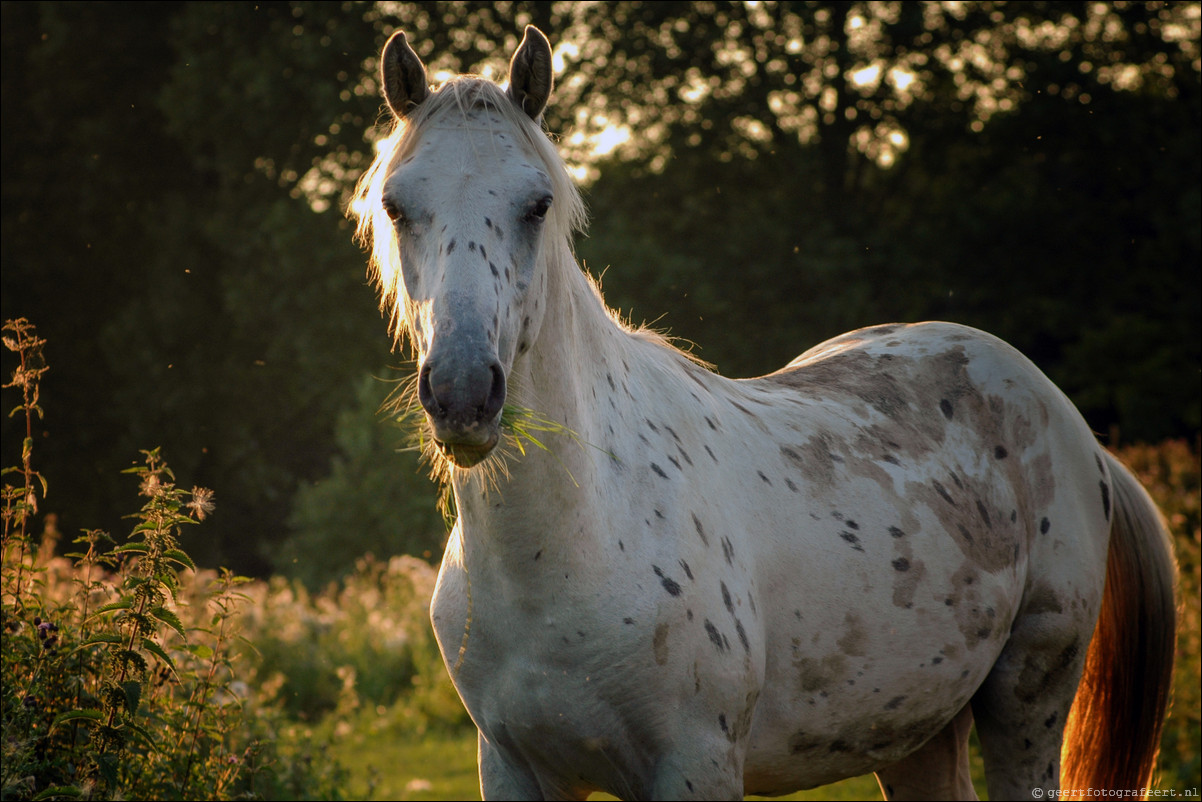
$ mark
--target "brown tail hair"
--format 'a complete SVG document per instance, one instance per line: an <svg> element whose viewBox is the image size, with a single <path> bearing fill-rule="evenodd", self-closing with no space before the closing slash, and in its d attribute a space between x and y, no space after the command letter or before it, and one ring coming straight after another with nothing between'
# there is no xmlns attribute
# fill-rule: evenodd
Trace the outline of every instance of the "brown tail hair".
<svg viewBox="0 0 1202 802"><path fill-rule="evenodd" d="M1087 654L1084 672L1067 723L1061 761L1061 788L1066 789L1150 789L1170 693L1176 640L1176 568L1169 531L1150 496L1130 471L1110 455L1106 455L1112 479L1113 509L1104 596L1097 626Z"/></svg>

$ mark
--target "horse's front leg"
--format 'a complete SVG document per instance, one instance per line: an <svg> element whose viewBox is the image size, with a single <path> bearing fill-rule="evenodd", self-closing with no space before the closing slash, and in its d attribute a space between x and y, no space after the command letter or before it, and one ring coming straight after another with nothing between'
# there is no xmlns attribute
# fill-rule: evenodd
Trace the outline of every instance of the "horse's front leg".
<svg viewBox="0 0 1202 802"><path fill-rule="evenodd" d="M482 800L545 800L543 792L534 774L524 765L520 765L506 758L499 748L492 744L484 737L483 733L478 733L478 762Z"/></svg>
<svg viewBox="0 0 1202 802"><path fill-rule="evenodd" d="M583 800L587 798L587 792L582 793L558 787L557 785L540 783L539 779L523 760L510 758L499 747L489 742L481 732L478 736L478 761L482 800Z"/></svg>

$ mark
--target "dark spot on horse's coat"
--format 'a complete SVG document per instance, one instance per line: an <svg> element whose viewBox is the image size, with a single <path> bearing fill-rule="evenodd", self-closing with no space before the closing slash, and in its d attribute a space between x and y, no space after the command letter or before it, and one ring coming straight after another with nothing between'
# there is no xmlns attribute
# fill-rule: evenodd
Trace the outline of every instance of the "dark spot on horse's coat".
<svg viewBox="0 0 1202 802"><path fill-rule="evenodd" d="M616 386L612 376L610 373L606 373L606 377L609 385L611 389L616 391Z"/></svg>
<svg viewBox="0 0 1202 802"><path fill-rule="evenodd" d="M648 419L644 420L652 431L658 433L659 429L655 424Z"/></svg>
<svg viewBox="0 0 1202 802"><path fill-rule="evenodd" d="M736 631L743 647L748 654L750 652L749 641L741 621L736 618L735 623L736 627Z"/></svg>
<svg viewBox="0 0 1202 802"><path fill-rule="evenodd" d="M896 457L891 454L886 454L881 458L886 462L892 464L896 466L900 466L900 461Z"/></svg>
<svg viewBox="0 0 1202 802"><path fill-rule="evenodd" d="M988 529L992 529L991 520L988 512L982 501L978 499L976 503L978 512L982 519Z"/></svg>
<svg viewBox="0 0 1202 802"><path fill-rule="evenodd" d="M717 629L709 619L706 619L704 623L704 627L710 640L719 651L724 651L723 640L722 636L718 633Z"/></svg>
<svg viewBox="0 0 1202 802"><path fill-rule="evenodd" d="M1045 517L1041 519L1040 526L1040 533L1045 534L1049 531L1050 527L1050 523L1049 519Z"/></svg>
<svg viewBox="0 0 1202 802"><path fill-rule="evenodd" d="M500 276L499 272L495 264L490 261L489 263L490 271L494 277L499 278Z"/></svg>
<svg viewBox="0 0 1202 802"><path fill-rule="evenodd" d="M540 549L534 556L534 560L536 561L540 559L541 558L542 550Z"/></svg>
<svg viewBox="0 0 1202 802"><path fill-rule="evenodd" d="M456 240L452 238L447 247L446 253L449 255L452 253L456 246Z"/></svg>
<svg viewBox="0 0 1202 802"><path fill-rule="evenodd" d="M909 560L904 557L900 557L892 561L892 565L894 569L900 572L904 572L909 570L910 566Z"/></svg>
<svg viewBox="0 0 1202 802"><path fill-rule="evenodd" d="M888 529L889 535L895 539L905 537L906 533L898 527L894 526L890 526Z"/></svg>
<svg viewBox="0 0 1202 802"><path fill-rule="evenodd" d="M668 459L678 470L682 470L681 462L669 454Z"/></svg>
<svg viewBox="0 0 1202 802"><path fill-rule="evenodd" d="M958 475L953 473L951 476L953 482L959 490L963 490L964 486Z"/></svg>
<svg viewBox="0 0 1202 802"><path fill-rule="evenodd" d="M949 607L954 605L954 599L951 597L947 597L944 601L945 606L949 606Z"/></svg>
<svg viewBox="0 0 1202 802"><path fill-rule="evenodd" d="M761 471L757 470L757 474L761 480L771 486L771 482L769 478Z"/></svg>
<svg viewBox="0 0 1202 802"><path fill-rule="evenodd" d="M1097 454L1095 452L1095 462L1100 473L1105 475L1105 470L1102 458Z"/></svg>
<svg viewBox="0 0 1202 802"><path fill-rule="evenodd" d="M946 419L951 420L954 413L952 403L946 399L941 399L939 405L942 413Z"/></svg>
<svg viewBox="0 0 1202 802"><path fill-rule="evenodd" d="M1008 456L1007 450L1003 446L999 445L995 447L994 454L995 458L999 460L1004 459Z"/></svg>
<svg viewBox="0 0 1202 802"><path fill-rule="evenodd" d="M628 625L632 625L635 623L633 618L627 617L623 619L623 623Z"/></svg>
<svg viewBox="0 0 1202 802"><path fill-rule="evenodd" d="M662 520L666 519L663 513L659 510L658 509L654 509L654 513L657 518Z"/></svg>
<svg viewBox="0 0 1202 802"><path fill-rule="evenodd" d="M785 481L786 486L793 492L795 493L799 492L796 485L790 478L786 478Z"/></svg>
<svg viewBox="0 0 1202 802"><path fill-rule="evenodd" d="M732 598L727 587L724 582L720 582L720 586L724 604L729 613L734 614L734 610Z"/></svg>
<svg viewBox="0 0 1202 802"><path fill-rule="evenodd" d="M711 429L716 431L717 428L713 420L712 420L707 416L705 416L704 419Z"/></svg>
<svg viewBox="0 0 1202 802"><path fill-rule="evenodd" d="M704 447L706 451L714 462L717 463L717 459L714 453L711 448L706 444Z"/></svg>
<svg viewBox="0 0 1202 802"><path fill-rule="evenodd" d="M682 559L678 561L684 571L689 580L694 580L694 577L689 566L685 560Z"/></svg>
<svg viewBox="0 0 1202 802"><path fill-rule="evenodd" d="M974 539L972 535L966 527L962 524L957 524L957 528L961 535L965 540L970 545L974 543Z"/></svg>
<svg viewBox="0 0 1202 802"><path fill-rule="evenodd" d="M956 506L955 502L941 483L937 480L932 480L933 485L937 493L948 503L954 506Z"/></svg>
<svg viewBox="0 0 1202 802"><path fill-rule="evenodd" d="M1058 715L1055 711L1044 721L1045 728L1049 728L1053 727L1056 722Z"/></svg>
<svg viewBox="0 0 1202 802"><path fill-rule="evenodd" d="M884 710L894 710L898 708L907 697L903 695L894 697L887 702L884 706Z"/></svg>
<svg viewBox="0 0 1202 802"><path fill-rule="evenodd" d="M708 546L708 539L705 533L702 523L696 515L691 513L691 516L695 526L695 529L705 545Z"/></svg>
<svg viewBox="0 0 1202 802"><path fill-rule="evenodd" d="M726 718L724 713L719 713L718 717L718 721L721 729L724 733L729 733L728 724L727 726Z"/></svg>
<svg viewBox="0 0 1202 802"><path fill-rule="evenodd" d="M1110 521L1110 489L1107 483L1104 480L1099 482L1103 503L1104 512L1106 520Z"/></svg>
<svg viewBox="0 0 1202 802"><path fill-rule="evenodd" d="M857 522L853 520L846 520L845 525L851 529L856 530L860 528Z"/></svg>
<svg viewBox="0 0 1202 802"><path fill-rule="evenodd" d="M830 745L828 751L832 753L844 753L853 751L851 746L842 740L835 740Z"/></svg>
<svg viewBox="0 0 1202 802"><path fill-rule="evenodd" d="M723 536L721 539L721 543L725 560L729 564L733 564L732 560L733 556L733 546L727 537Z"/></svg>
<svg viewBox="0 0 1202 802"><path fill-rule="evenodd" d="M935 656L937 657L932 658L932 665L936 665L940 664L943 660L943 657L939 656Z"/></svg>
<svg viewBox="0 0 1202 802"><path fill-rule="evenodd" d="M666 473L655 463L650 463L651 469L658 475L663 478L668 478Z"/></svg>
<svg viewBox="0 0 1202 802"><path fill-rule="evenodd" d="M665 590L672 596L679 596L682 591L680 585L669 577L665 576L661 569L657 566L653 565L654 573L661 578L661 582Z"/></svg>
<svg viewBox="0 0 1202 802"><path fill-rule="evenodd" d="M694 787L691 781L691 780L686 779L685 782L686 786L688 790L693 791Z"/></svg>
<svg viewBox="0 0 1202 802"><path fill-rule="evenodd" d="M469 251L474 252L476 249L476 243L473 241L469 241Z"/></svg>
<svg viewBox="0 0 1202 802"><path fill-rule="evenodd" d="M864 550L860 544L859 539L856 535L851 532L844 530L839 533L840 537L847 542L852 545L853 549L859 551L863 552Z"/></svg>

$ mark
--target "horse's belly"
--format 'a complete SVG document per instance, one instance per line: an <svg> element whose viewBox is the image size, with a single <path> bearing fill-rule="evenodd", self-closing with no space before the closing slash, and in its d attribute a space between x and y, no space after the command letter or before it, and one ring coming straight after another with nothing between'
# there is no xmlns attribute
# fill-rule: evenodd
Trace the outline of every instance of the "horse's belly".
<svg viewBox="0 0 1202 802"><path fill-rule="evenodd" d="M812 787L877 770L904 758L949 723L970 700L1004 649L1021 594L1020 575L1011 569L993 574L964 567L940 569L933 554L923 549L928 570L911 604L894 604L896 587L867 577L860 584L851 570L840 579L844 593L817 593L826 603L785 608L774 618L774 637L767 642L767 674L754 714L745 766L748 793L784 792L797 787ZM815 591L819 577L811 577ZM915 555L911 570L920 563Z"/></svg>

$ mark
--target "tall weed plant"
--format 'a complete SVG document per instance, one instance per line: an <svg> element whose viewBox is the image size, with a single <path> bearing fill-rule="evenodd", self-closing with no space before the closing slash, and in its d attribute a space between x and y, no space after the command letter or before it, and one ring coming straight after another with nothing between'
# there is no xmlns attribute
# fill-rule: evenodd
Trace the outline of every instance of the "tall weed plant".
<svg viewBox="0 0 1202 802"><path fill-rule="evenodd" d="M236 648L239 612L251 598L244 591L250 580L227 573L199 572L177 542L182 527L200 523L214 508L210 490L181 487L158 450L145 451L143 465L130 469L145 500L128 535L119 542L103 531L87 531L74 541L78 550L56 558L54 517L41 515L42 532L33 532L50 485L34 468L33 419L40 418L39 383L47 368L34 327L22 318L4 324L4 346L16 354L18 366L5 388L21 390L22 401L11 413L26 418L19 465L4 469L0 628L0 728L3 734L0 791L4 799L250 799L340 798L341 773L329 760L314 760L315 748L279 708L261 704L239 678L244 654Z"/></svg>

